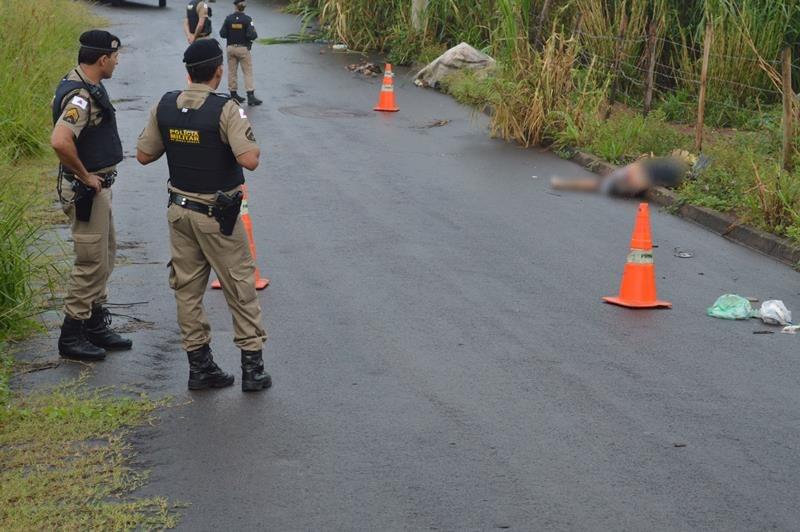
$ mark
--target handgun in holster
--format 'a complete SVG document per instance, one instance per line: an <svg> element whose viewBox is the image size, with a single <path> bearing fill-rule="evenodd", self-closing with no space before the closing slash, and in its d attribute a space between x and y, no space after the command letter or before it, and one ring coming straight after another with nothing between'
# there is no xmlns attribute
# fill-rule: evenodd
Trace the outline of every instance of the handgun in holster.
<svg viewBox="0 0 800 532"><path fill-rule="evenodd" d="M214 211L214 216L220 226L221 233L226 236L231 236L239 216L244 194L240 190L232 194L227 194L221 191L217 191L215 196Z"/></svg>
<svg viewBox="0 0 800 532"><path fill-rule="evenodd" d="M73 200L75 208L75 216L77 220L84 222L90 221L94 197L96 192L93 188L89 187L76 179L71 184L74 195Z"/></svg>

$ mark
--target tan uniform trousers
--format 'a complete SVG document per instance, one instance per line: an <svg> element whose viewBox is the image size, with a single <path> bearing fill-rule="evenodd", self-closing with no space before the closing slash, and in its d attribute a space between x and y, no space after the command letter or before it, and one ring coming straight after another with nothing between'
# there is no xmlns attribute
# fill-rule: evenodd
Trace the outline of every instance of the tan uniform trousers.
<svg viewBox="0 0 800 532"><path fill-rule="evenodd" d="M229 236L222 235L217 221L212 217L173 204L169 207L167 216L170 228L171 254L169 285L174 290L177 306L178 321L182 331L183 347L186 351L193 351L211 342L210 327L203 306L203 297L206 291L211 267L215 270L232 316L235 343L242 350L255 351L261 349L268 336L261 324L261 309L254 282L255 266L241 221L237 221L233 234Z"/></svg>
<svg viewBox="0 0 800 532"><path fill-rule="evenodd" d="M107 283L114 267L116 252L115 232L111 207L112 193L110 188L103 188L99 194L95 194L89 222L78 221L74 215L74 205L68 205L63 209L72 221L71 231L74 244L75 262L68 282L64 308L64 313L74 319L85 320L90 317L92 304L104 304L107 300ZM63 195L67 200L71 199L72 190L64 190Z"/></svg>
<svg viewBox="0 0 800 532"><path fill-rule="evenodd" d="M227 45L228 72L228 85L230 91L238 91L238 66L241 65L245 80L245 85L246 91L254 91L254 83L251 51L244 46L238 45Z"/></svg>

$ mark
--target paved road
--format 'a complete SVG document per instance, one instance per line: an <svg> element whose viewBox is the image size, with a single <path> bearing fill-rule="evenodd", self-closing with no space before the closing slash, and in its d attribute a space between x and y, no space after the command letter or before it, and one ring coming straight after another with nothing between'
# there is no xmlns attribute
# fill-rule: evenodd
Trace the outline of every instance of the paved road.
<svg viewBox="0 0 800 532"><path fill-rule="evenodd" d="M166 281L165 163L143 168L126 159L115 189L115 213L122 245L120 266L112 282L112 299L119 303L147 303L117 310L153 324L131 322L136 349L96 365L94 383L130 383L189 404L166 411L162 424L136 437L143 465L153 468L152 482L141 491L191 503L180 526L185 530L762 530L797 530L800 522L800 339L787 335L753 335L759 324L717 321L704 316L705 309L723 292L783 300L800 313L797 272L667 214L653 213L660 295L674 302L675 310L634 312L601 304L600 297L616 291L637 204L547 191L546 178L583 172L547 153L488 139L485 120L441 95L413 87L405 73L398 76L399 115L373 114L380 80L364 80L341 68L357 56L323 54L319 44L255 47L258 92L266 105L248 111L265 154L261 168L248 176L260 265L274 284L261 295L268 331L267 362L277 384L265 395L243 395L236 386L217 393L187 393L185 356L180 350L173 298ZM109 88L118 103L129 158L149 107L166 90L183 86L181 4L173 1L166 11L147 7L99 8L126 45L121 65ZM214 346L221 364L231 371L239 365L221 293L208 293L207 304L216 333ZM294 19L256 1L249 8L263 37L295 31ZM670 252L676 245L697 251L695 259L677 259ZM73 376L80 367L65 364L48 378ZM217 28L229 5L220 1L214 7ZM442 128L422 128L434 118L452 121Z"/></svg>

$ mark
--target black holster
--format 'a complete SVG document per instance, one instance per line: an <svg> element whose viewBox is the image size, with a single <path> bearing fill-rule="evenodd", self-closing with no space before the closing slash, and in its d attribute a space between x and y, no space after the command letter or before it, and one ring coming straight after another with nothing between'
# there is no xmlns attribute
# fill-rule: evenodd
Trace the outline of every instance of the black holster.
<svg viewBox="0 0 800 532"><path fill-rule="evenodd" d="M74 193L73 201L75 208L75 216L77 220L84 222L90 221L93 204L93 201L96 191L76 179L72 183L72 189Z"/></svg>
<svg viewBox="0 0 800 532"><path fill-rule="evenodd" d="M244 194L240 191L230 195L217 190L215 197L214 210L214 216L220 226L221 233L226 236L231 236L239 216Z"/></svg>

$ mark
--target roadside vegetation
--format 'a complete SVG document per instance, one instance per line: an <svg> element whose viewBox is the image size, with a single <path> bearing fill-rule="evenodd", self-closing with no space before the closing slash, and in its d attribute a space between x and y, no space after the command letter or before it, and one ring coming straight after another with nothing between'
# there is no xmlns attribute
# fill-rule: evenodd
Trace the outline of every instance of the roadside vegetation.
<svg viewBox="0 0 800 532"><path fill-rule="evenodd" d="M317 19L328 38L347 44L351 49L383 51L392 63L426 63L462 40L498 59L496 76L485 81L461 72L443 84L443 89L466 104L493 109L491 128L493 135L527 145L547 145L562 153L579 147L620 165L645 154L664 155L678 148L693 151L705 44L709 49L703 152L711 161L709 168L679 191L685 201L735 214L743 221L800 242L800 171L783 169L781 55L786 48L793 53L795 81L800 73L800 50L796 45L800 28L800 0L475 0L429 0L423 28L412 28L411 0L293 0L288 9L310 20ZM645 114L644 105L649 85L652 89L652 104ZM652 64L652 82L647 78Z"/></svg>
<svg viewBox="0 0 800 532"><path fill-rule="evenodd" d="M5 2L0 33L0 69L9 75L0 76L0 223L0 487L0 530L115 530L164 528L175 526L176 515L163 498L135 499L128 494L146 480L146 474L131 469L131 451L124 439L126 429L152 421L154 411L161 404L139 395L113 393L109 390L93 390L86 385L87 373L80 379L49 390L31 392L12 385L15 376L41 368L17 363L13 357L14 343L42 330L39 313L55 304L65 269L55 235L47 229L50 223L65 220L55 204L55 160L47 146L51 127L50 104L57 80L74 65L80 32L103 23L92 15L88 5L67 0L41 0L37 2Z"/></svg>

